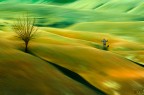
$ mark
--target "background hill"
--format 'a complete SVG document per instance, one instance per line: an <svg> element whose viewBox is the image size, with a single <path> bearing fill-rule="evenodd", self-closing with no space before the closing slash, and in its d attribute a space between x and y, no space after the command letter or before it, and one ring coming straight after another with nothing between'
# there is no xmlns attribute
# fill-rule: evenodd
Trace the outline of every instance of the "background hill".
<svg viewBox="0 0 144 95"><path fill-rule="evenodd" d="M129 40L137 42L142 42L142 43L144 42L142 34L143 36L144 34L143 35L144 31L143 33L144 29L144 22L87 22L83 23L80 23L73 25L69 27L68 28L68 29L80 31L84 31L88 32L88 31L100 33L108 33L113 35L117 35L119 37Z"/></svg>
<svg viewBox="0 0 144 95"><path fill-rule="evenodd" d="M72 25L76 23L85 22L104 21L120 22L131 21L142 21L144 20L143 11L143 0L131 0L133 1L125 0L78 0L71 2L67 3L67 0L65 1L50 0L46 1L44 0L32 1L34 0L28 1L17 0L13 1L9 1L5 0L7 1L1 1L0 4L1 17L2 17L5 19L14 19L14 18L19 16L19 14L24 14L27 12L31 13L31 16L37 17L38 21L36 25L39 26L48 27L46 26L62 28L65 27ZM60 2L66 2L64 3L57 4ZM28 4L25 2L29 2Z"/></svg>
<svg viewBox="0 0 144 95"><path fill-rule="evenodd" d="M57 4L61 4L70 3L78 0L12 0L14 1L8 0L0 0L0 2L7 2L20 3L33 3L31 4L36 3L41 3L48 4L46 3Z"/></svg>
<svg viewBox="0 0 144 95"><path fill-rule="evenodd" d="M144 0L11 0L13 1L9 0L0 0L1 3L22 3L37 4L54 5L68 8L82 10L86 10L99 11L110 12L123 13L142 14L143 14L143 11L141 9L143 8Z"/></svg>

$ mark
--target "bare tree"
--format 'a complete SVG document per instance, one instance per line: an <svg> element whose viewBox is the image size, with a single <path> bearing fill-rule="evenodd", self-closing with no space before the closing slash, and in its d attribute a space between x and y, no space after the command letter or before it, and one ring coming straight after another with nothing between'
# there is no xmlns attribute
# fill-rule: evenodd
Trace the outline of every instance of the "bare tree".
<svg viewBox="0 0 144 95"><path fill-rule="evenodd" d="M29 18L28 15L26 16L20 17L16 19L15 23L12 25L13 31L17 34L20 39L24 41L25 45L25 52L28 52L28 47L29 41L33 38L35 34L38 29L39 28L34 27L35 22L35 18Z"/></svg>

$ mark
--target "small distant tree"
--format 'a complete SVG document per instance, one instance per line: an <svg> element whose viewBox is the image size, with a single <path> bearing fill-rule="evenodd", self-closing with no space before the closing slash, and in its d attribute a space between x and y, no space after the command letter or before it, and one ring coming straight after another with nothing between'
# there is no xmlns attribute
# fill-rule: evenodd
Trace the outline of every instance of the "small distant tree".
<svg viewBox="0 0 144 95"><path fill-rule="evenodd" d="M110 45L107 45L108 40L104 39L102 40L103 46L103 50L108 50L109 46Z"/></svg>
<svg viewBox="0 0 144 95"><path fill-rule="evenodd" d="M25 45L25 52L28 52L28 46L31 39L33 39L33 38L36 33L38 29L39 28L34 27L35 21L36 21L35 18L29 18L28 15L26 16L20 17L16 19L16 20L12 26L13 30L18 36L20 39L24 41Z"/></svg>

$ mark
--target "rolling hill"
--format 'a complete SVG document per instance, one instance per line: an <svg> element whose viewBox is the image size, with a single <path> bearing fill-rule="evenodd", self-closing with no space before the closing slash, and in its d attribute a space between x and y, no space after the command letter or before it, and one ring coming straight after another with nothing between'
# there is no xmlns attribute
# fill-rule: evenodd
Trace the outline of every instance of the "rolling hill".
<svg viewBox="0 0 144 95"><path fill-rule="evenodd" d="M111 95L115 95L115 93L125 95L129 94L134 95L135 91L134 89L139 89L139 87L143 87L143 77L144 69L138 65L119 55L125 55L123 54L119 54L118 51L122 50L119 47L127 48L128 49L123 51L125 51L129 50L129 48L137 49L138 50L144 48L144 46L140 44L136 44L138 45L132 48L133 42L130 43L125 40L120 39L113 36L107 36L111 41L109 42L110 46L109 51L104 51L99 48L95 47L94 47L90 44L96 44L101 45L100 39L103 39L101 38L107 34L96 33L90 32L87 36L85 32L73 31L62 29L41 28L40 35L35 39L31 42L30 48L30 52L31 54L39 59L49 62L51 62L59 66L61 66L70 70L80 75L81 76L91 84L106 93ZM11 35L7 36L3 36L3 39L6 39L13 43L14 47L10 47L17 50L22 50L22 44L18 39L13 36L15 35ZM94 36L89 39L90 35ZM95 36L99 34L99 38ZM14 43L13 41L15 41L15 45ZM117 48L117 50L114 49ZM91 94L94 95L96 94Z"/></svg>
<svg viewBox="0 0 144 95"><path fill-rule="evenodd" d="M8 36L3 36L2 37L3 33L1 33L0 46L1 44L0 51L0 85L0 95L44 95L48 94L57 95L69 95L67 94L74 95L81 95L79 94L85 95L89 94L94 95L104 95L97 92L97 93L86 86L64 75L57 69L53 66L37 57L25 53L17 49L16 48L17 45L15 45L16 43L19 44L19 41L17 41L13 43L14 42L9 40L11 39L5 39L12 35L10 35L8 37L9 32L7 35Z"/></svg>
<svg viewBox="0 0 144 95"><path fill-rule="evenodd" d="M95 87L99 89L105 93L112 95L119 94L125 95L129 94L134 95L135 91L134 89L138 89L143 87L143 77L144 69L138 65L124 58L123 56L127 56L128 52L123 52L131 49L138 50L144 48L143 44L138 44L134 46L132 42L127 41L110 34L90 32L88 33L81 31L74 31L62 29L48 28L40 28L37 38L31 41L29 49L30 49L30 54L23 53L23 43L17 38L13 32L1 32L1 58L0 63L3 71L6 76L1 82L1 85L7 85L12 88L7 88L7 86L1 86L1 89L4 89L2 93L8 93L9 95L17 95L23 92L24 94L28 93L31 95L38 95L47 93L55 95L63 95L68 92L75 95L82 93L82 95L87 95L87 93L91 93L91 95L97 95L98 94L88 87L75 81L67 76L64 75L49 63L50 62L57 65L72 71L79 75L88 82ZM109 42L110 46L109 51L103 51L101 48L101 40L105 35L111 41ZM4 72L9 69L10 75ZM120 47L125 48L123 51ZM35 85L32 87L28 85ZM39 86L40 85L43 87L39 88ZM23 70L22 72L18 70ZM8 68L12 67L11 69ZM99 35L99 37L96 36ZM14 93L10 94L9 93Z"/></svg>
<svg viewBox="0 0 144 95"><path fill-rule="evenodd" d="M87 32L89 31L99 33L106 33L118 36L119 37L132 41L142 42L142 43L144 42L142 34L143 36L144 34L143 35L144 31L143 33L144 29L143 31L144 26L144 22L106 22L102 21L104 22L91 22L79 23L71 26L66 29L81 31L87 31Z"/></svg>
<svg viewBox="0 0 144 95"><path fill-rule="evenodd" d="M106 21L117 22L139 21L143 21L144 20L143 11L142 12L143 6L143 0L134 0L130 2L129 0L104 0L79 0L66 4L57 4L59 2L57 1L43 1L45 0L39 1L28 1L31 2L42 2L40 3L23 3L23 1L17 0L16 0L14 4L14 1L6 1L0 2L0 9L1 13L0 14L3 19L7 20L11 20L16 18L19 17L20 13L22 15L28 12L32 16L37 18L37 22L36 25L38 26L45 27L49 26L54 27L59 27L61 28L69 26L77 23L84 22ZM41 3L43 2L50 2L48 3ZM54 2L58 2L57 3L54 3Z"/></svg>
<svg viewBox="0 0 144 95"><path fill-rule="evenodd" d="M142 91L144 87L144 44L144 37L143 39L144 31L144 25L143 6L144 0L0 0L0 95L135 95ZM36 18L36 22L35 26L38 27L38 32L34 39L31 40L29 46L29 52L27 53L24 52L24 45L23 41L19 39L11 28L11 25L13 25L15 19L28 13L28 17ZM103 50L103 46L101 40L105 38L108 40L107 45L109 45L108 50Z"/></svg>

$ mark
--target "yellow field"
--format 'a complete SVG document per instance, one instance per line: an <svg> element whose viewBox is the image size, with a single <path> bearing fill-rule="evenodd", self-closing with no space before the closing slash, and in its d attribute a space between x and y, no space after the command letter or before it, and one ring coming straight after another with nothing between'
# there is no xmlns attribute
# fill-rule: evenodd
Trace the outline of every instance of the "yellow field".
<svg viewBox="0 0 144 95"><path fill-rule="evenodd" d="M7 62L6 68L10 68L9 65L14 64L13 68L10 69L11 77L18 77L20 76L24 78L22 84L17 84L16 88L23 84L25 88L33 81L33 80L37 82L41 79L42 80L43 83L35 84L34 88L30 88L35 90L39 93L51 93L55 95L60 95L53 92L52 90L57 89L62 87L60 86L69 87L68 85L74 85L72 92L75 95L79 95L79 93L83 93L82 95L89 93L94 93L90 90L86 91L86 93L84 89L88 89L63 75L52 66L45 62L40 59L52 62L58 65L66 68L80 75L90 83L101 90L111 95L116 95L115 93L122 95L126 95L128 94L135 95L135 89L138 89L144 85L143 81L144 77L144 69L132 62L125 58L133 53L136 57L138 59L143 63L144 62L143 57L143 51L144 47L143 44L138 43L122 39L116 36L104 33L100 33L90 32L87 34L86 32L66 30L65 29L45 28L40 28L38 34L37 32L36 38L31 41L29 46L30 52L33 54L31 55L23 52L24 46L22 41L17 38L13 32L1 32L1 57L2 55L0 62L2 66L3 66L2 62ZM110 46L109 51L102 50L102 45L101 41L104 37L108 37ZM44 88L39 89L37 85L42 85ZM28 80L28 76L32 78L32 80ZM22 80L18 78L17 82L22 81ZM19 69L24 69L24 70L19 72ZM17 81L12 78L11 81ZM66 91L65 89L61 89L61 91ZM133 50L131 54L129 50ZM139 50L141 52L133 52ZM6 82L6 79L1 81ZM43 82L48 80L48 83ZM48 88L52 86L55 88ZM55 73L58 74L58 75L53 74ZM60 84L56 82L62 83ZM69 82L70 84L66 84ZM32 68L29 70L27 69ZM95 95L97 94L90 94ZM58 78L61 77L61 79ZM15 84L10 84L13 85ZM28 90L23 90L26 91ZM30 92L31 93L34 91Z"/></svg>
<svg viewBox="0 0 144 95"><path fill-rule="evenodd" d="M48 63L32 55L25 53L22 51L18 50L19 46L19 41L15 40L16 41L12 41L10 40L14 38L11 35L11 33L7 33L9 36L4 36L4 37L1 35L0 46L1 44L0 51L0 78L1 76L0 83L0 95L48 95L46 94L55 95L65 95L70 93L76 95L86 95L90 94L93 95L97 95L95 92L88 88L84 85L79 83L64 75L54 67L52 66ZM6 33L2 33L0 34L5 34Z"/></svg>

